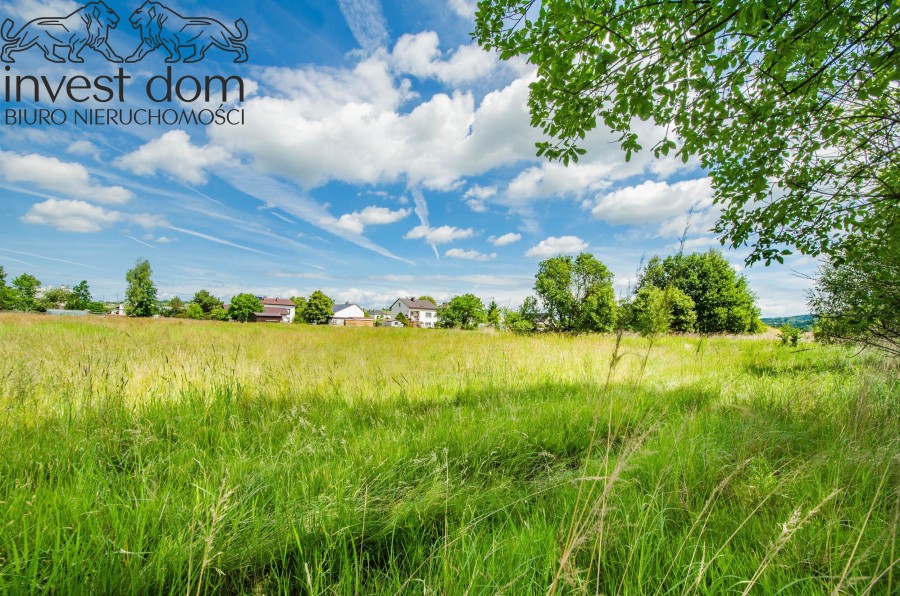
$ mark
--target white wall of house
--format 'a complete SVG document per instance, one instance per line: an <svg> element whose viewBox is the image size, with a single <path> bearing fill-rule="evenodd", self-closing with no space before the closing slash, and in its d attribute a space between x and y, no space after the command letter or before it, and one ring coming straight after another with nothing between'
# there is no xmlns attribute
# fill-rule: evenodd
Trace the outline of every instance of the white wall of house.
<svg viewBox="0 0 900 596"><path fill-rule="evenodd" d="M434 328L437 320L436 310L428 309L411 309L399 298L391 307L391 311L395 318L401 313L412 321L418 321L419 326L425 328Z"/></svg>
<svg viewBox="0 0 900 596"><path fill-rule="evenodd" d="M333 318L336 319L341 319L364 318L366 317L365 311L357 305L350 305L350 306L339 311L334 313Z"/></svg>

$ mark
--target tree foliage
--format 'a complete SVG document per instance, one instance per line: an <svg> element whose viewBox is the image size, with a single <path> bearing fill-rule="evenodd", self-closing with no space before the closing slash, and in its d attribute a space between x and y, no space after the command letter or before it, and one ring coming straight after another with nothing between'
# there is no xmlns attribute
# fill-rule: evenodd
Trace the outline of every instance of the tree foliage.
<svg viewBox="0 0 900 596"><path fill-rule="evenodd" d="M218 309L222 309L224 303L220 299L214 296L209 291L202 289L195 293L192 299L192 303L198 304L203 312L205 317L209 318L209 315Z"/></svg>
<svg viewBox="0 0 900 596"><path fill-rule="evenodd" d="M695 253L687 256L680 254L662 259L656 256L650 260L641 275L637 288L638 294L644 288L652 286L662 290L673 288L680 291L692 302L696 320L696 330L702 333L744 333L762 331L762 325L759 319L759 311L755 305L755 298L750 291L745 277L738 275L720 252L712 250L705 253ZM671 292L672 300L673 330L682 331L693 330L690 302L682 298L676 298Z"/></svg>
<svg viewBox="0 0 900 596"><path fill-rule="evenodd" d="M14 291L15 310L30 311L35 310L36 306L36 298L37 292L41 285L40 281L32 275L24 273L12 280L11 286Z"/></svg>
<svg viewBox="0 0 900 596"><path fill-rule="evenodd" d="M900 356L900 253L882 253L873 251L868 258L854 259L837 266L828 263L822 266L815 288L808 296L811 313L817 318L815 333L817 340L841 343L855 343L879 348Z"/></svg>
<svg viewBox="0 0 900 596"><path fill-rule="evenodd" d="M538 145L538 153L568 163L584 154L583 142L587 133L600 126L616 134L627 159L649 142L656 157L674 153L686 161L696 155L712 177L716 201L724 208L716 229L731 246L752 245L748 263L782 261L788 245L810 255L829 254L837 266L857 249L851 239L878 237L883 249L900 253L900 229L897 212L900 201L900 117L900 50L900 11L895 0L845 0L841 2L779 2L775 0L665 1L627 0L480 0L474 35L483 47L498 50L502 58L527 57L537 68L537 80L531 85L530 106L532 121L550 139ZM638 138L638 121L652 121L662 133L651 139Z"/></svg>
<svg viewBox="0 0 900 596"><path fill-rule="evenodd" d="M152 269L148 260L139 259L133 268L126 273L127 290L125 295L126 301L126 311L130 317L150 317L158 313L157 289L152 279Z"/></svg>
<svg viewBox="0 0 900 596"><path fill-rule="evenodd" d="M244 293L234 296L231 301L227 313L232 320L245 323L251 320L253 313L262 312L264 307L260 299L251 294Z"/></svg>
<svg viewBox="0 0 900 596"><path fill-rule="evenodd" d="M612 330L616 322L617 308L612 284L613 274L591 254L583 253L574 258L570 256L559 256L548 259L540 263L535 283L535 290L548 316L548 324L552 329L563 332L604 332Z"/></svg>
<svg viewBox="0 0 900 596"><path fill-rule="evenodd" d="M443 308L438 311L439 326L445 328L458 328L468 330L475 329L478 325L487 321L487 312L481 299L471 294L467 294L460 296L456 296Z"/></svg>
<svg viewBox="0 0 900 596"><path fill-rule="evenodd" d="M537 331L537 321L539 314L537 300L534 296L528 296L518 310L504 309L504 326L508 330L518 334L528 334Z"/></svg>
<svg viewBox="0 0 900 596"><path fill-rule="evenodd" d="M499 308L495 300L491 300L487 310L486 317L486 322L491 326L495 328L499 328L501 321L501 313Z"/></svg>
<svg viewBox="0 0 900 596"><path fill-rule="evenodd" d="M295 304L295 312L294 323L297 324L306 323L306 311L308 303L305 297L299 296L291 297L291 301Z"/></svg>
<svg viewBox="0 0 900 596"><path fill-rule="evenodd" d="M83 280L72 288L70 292L64 308L71 310L89 310L93 300L87 280Z"/></svg>
<svg viewBox="0 0 900 596"><path fill-rule="evenodd" d="M305 319L308 324L325 324L333 314L334 301L320 290L315 290L310 296L307 302L305 313Z"/></svg>

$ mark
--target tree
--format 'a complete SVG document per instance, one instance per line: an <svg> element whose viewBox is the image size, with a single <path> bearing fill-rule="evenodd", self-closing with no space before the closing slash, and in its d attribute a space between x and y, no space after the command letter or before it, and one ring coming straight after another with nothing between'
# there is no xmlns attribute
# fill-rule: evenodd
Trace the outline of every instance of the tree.
<svg viewBox="0 0 900 596"><path fill-rule="evenodd" d="M879 348L900 357L900 277L900 253L880 254L875 247L870 247L870 258L843 262L839 267L827 262L821 267L815 288L808 296L809 311L816 317L815 338L820 341L840 343L854 343Z"/></svg>
<svg viewBox="0 0 900 596"><path fill-rule="evenodd" d="M186 307L184 312L184 316L189 319L196 320L202 320L205 316L202 307L198 304L194 302L190 302Z"/></svg>
<svg viewBox="0 0 900 596"><path fill-rule="evenodd" d="M192 303L197 304L202 310L205 316L207 316L217 309L222 309L223 303L220 299L214 296L205 289L201 289L200 291L196 292L192 299Z"/></svg>
<svg viewBox="0 0 900 596"><path fill-rule="evenodd" d="M306 298L301 296L291 297L291 301L296 305L294 323L297 324L306 323L306 316L307 302Z"/></svg>
<svg viewBox="0 0 900 596"><path fill-rule="evenodd" d="M0 289L6 288L6 284L7 274L4 267L0 264Z"/></svg>
<svg viewBox="0 0 900 596"><path fill-rule="evenodd" d="M68 299L64 308L71 310L88 310L93 300L88 283L85 279L72 288Z"/></svg>
<svg viewBox="0 0 900 596"><path fill-rule="evenodd" d="M246 294L240 294L232 298L227 314L233 320L245 323L251 320L254 313L262 312L264 307L260 299L253 295L244 293Z"/></svg>
<svg viewBox="0 0 900 596"><path fill-rule="evenodd" d="M549 139L538 144L538 154L567 163L586 153L582 146L586 133L600 126L616 134L627 159L648 142L637 134L639 122L649 120L665 131L649 141L657 158L674 152L685 161L694 155L711 174L716 201L724 208L716 229L732 247L751 245L748 263L782 261L789 245L808 255L828 254L836 266L845 258L861 263L853 239L877 237L887 251L900 252L900 166L898 162L900 87L895 84L900 63L900 21L895 0L847 0L840 2L777 2L773 0L653 2L638 0L544 0L481 0L474 35L484 48L499 50L501 58L525 57L537 67L537 79L530 87L531 120Z"/></svg>
<svg viewBox="0 0 900 596"><path fill-rule="evenodd" d="M672 288L682 291L693 303L696 316L696 329L702 333L741 333L760 331L759 312L755 305L755 298L750 291L745 277L738 275L720 252L712 250L705 253L697 253L686 256L681 254L668 257L664 260L655 256L649 261L638 282L637 291L649 286L664 290ZM672 303L678 305L678 331L692 326L687 300L680 298Z"/></svg>
<svg viewBox="0 0 900 596"><path fill-rule="evenodd" d="M184 317L187 306L179 296L175 296L166 304L166 316L176 318L180 318Z"/></svg>
<svg viewBox="0 0 900 596"><path fill-rule="evenodd" d="M334 314L333 309L334 301L322 292L318 290L310 294L305 311L305 319L308 324L322 324L327 323L328 319Z"/></svg>
<svg viewBox="0 0 900 596"><path fill-rule="evenodd" d="M617 307L612 284L613 276L606 267L591 254L583 253L574 258L570 256L559 256L541 262L536 277L535 290L548 316L548 323L553 329L563 332L609 332L615 324Z"/></svg>
<svg viewBox="0 0 900 596"><path fill-rule="evenodd" d="M41 299L35 300L34 311L43 312L52 309L66 308L66 305L71 301L72 291L67 287L63 286L44 290Z"/></svg>
<svg viewBox="0 0 900 596"><path fill-rule="evenodd" d="M404 327L408 327L410 326L410 322L408 318L404 313L401 312L396 315L396 320L403 324Z"/></svg>
<svg viewBox="0 0 900 596"><path fill-rule="evenodd" d="M136 317L150 317L158 313L157 289L152 279L152 269L149 262L145 259L138 259L134 267L126 273L126 281L128 286L125 295L126 311L129 316Z"/></svg>
<svg viewBox="0 0 900 596"><path fill-rule="evenodd" d="M505 309L504 314L504 324L507 330L511 331L518 334L527 334L535 332L537 328L538 309L536 298L531 296L526 298L518 310Z"/></svg>
<svg viewBox="0 0 900 596"><path fill-rule="evenodd" d="M467 330L475 329L481 323L486 322L487 318L485 307L481 299L471 294L464 295L455 297L443 308L438 312L439 326L446 328L459 328Z"/></svg>
<svg viewBox="0 0 900 596"><path fill-rule="evenodd" d="M645 286L638 291L634 300L630 305L630 328L644 336L654 336L669 332L672 322L672 314L666 300L666 291L654 286Z"/></svg>
<svg viewBox="0 0 900 596"><path fill-rule="evenodd" d="M13 297L16 310L29 311L36 310L36 298L37 292L41 285L40 281L32 275L26 273L15 278L11 283L12 289L14 290Z"/></svg>
<svg viewBox="0 0 900 596"><path fill-rule="evenodd" d="M495 300L492 300L488 308L486 317L487 323L491 326L495 328L499 328L501 321L501 313L499 308Z"/></svg>

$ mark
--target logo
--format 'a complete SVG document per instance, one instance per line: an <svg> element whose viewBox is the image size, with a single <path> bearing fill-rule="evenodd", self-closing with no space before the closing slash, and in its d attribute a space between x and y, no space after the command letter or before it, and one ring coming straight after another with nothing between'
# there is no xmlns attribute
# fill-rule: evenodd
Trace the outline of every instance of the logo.
<svg viewBox="0 0 900 596"><path fill-rule="evenodd" d="M204 59L207 52L214 47L226 52L235 53L234 63L245 63L249 57L245 42L248 37L248 27L242 18L235 22L236 34L215 18L185 17L159 2L147 1L130 16L129 23L140 33L141 43L125 61L131 63L138 62L153 51L162 48L167 55L166 63L195 63ZM2 62L14 63L13 54L38 47L48 61L56 63L84 63L81 55L85 48L91 48L111 62L120 63L124 61L109 45L107 32L116 28L120 17L102 1L89 3L64 18L38 18L27 23L13 35L14 22L7 18L0 28L0 34L4 42L0 55Z"/></svg>
<svg viewBox="0 0 900 596"><path fill-rule="evenodd" d="M108 31L117 27L120 17L102 1L89 3L66 17L60 18L41 18L33 20L24 25L15 35L10 34L14 25L12 19L6 19L0 28L0 34L5 42L0 53L0 59L5 62L15 62L12 53L25 51L37 46L41 50L48 61L56 63L67 62L57 52L58 48L68 48L68 62L83 63L82 52L87 46L95 50L112 62L123 62L122 58L111 49L107 40Z"/></svg>

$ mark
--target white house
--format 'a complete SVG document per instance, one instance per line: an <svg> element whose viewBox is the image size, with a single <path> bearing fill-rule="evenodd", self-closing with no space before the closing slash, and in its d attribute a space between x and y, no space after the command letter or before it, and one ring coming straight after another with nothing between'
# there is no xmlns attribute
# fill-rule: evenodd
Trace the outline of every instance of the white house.
<svg viewBox="0 0 900 596"><path fill-rule="evenodd" d="M341 305L334 305L333 310L333 314L329 321L329 325L342 326L374 327L375 319L367 316L365 312L362 308L355 304L346 303Z"/></svg>
<svg viewBox="0 0 900 596"><path fill-rule="evenodd" d="M264 306L264 314L281 315L283 323L293 323L296 312L296 305L292 300L278 298L264 297L260 300Z"/></svg>
<svg viewBox="0 0 900 596"><path fill-rule="evenodd" d="M424 301L411 298L400 298L391 306L390 310L395 318L401 313L406 316L414 327L430 328L434 328L437 322L437 307L430 301Z"/></svg>

